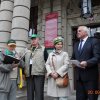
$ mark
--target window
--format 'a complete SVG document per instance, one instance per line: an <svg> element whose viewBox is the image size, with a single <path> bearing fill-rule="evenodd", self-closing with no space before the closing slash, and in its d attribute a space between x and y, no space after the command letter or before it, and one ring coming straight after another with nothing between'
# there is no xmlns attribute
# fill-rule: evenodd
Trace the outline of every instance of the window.
<svg viewBox="0 0 100 100"><path fill-rule="evenodd" d="M92 2L93 7L98 6L100 6L100 1L98 0L91 0Z"/></svg>
<svg viewBox="0 0 100 100"><path fill-rule="evenodd" d="M98 30L100 30L100 26L91 26L93 27L89 27L90 37L94 37L94 33Z"/></svg>

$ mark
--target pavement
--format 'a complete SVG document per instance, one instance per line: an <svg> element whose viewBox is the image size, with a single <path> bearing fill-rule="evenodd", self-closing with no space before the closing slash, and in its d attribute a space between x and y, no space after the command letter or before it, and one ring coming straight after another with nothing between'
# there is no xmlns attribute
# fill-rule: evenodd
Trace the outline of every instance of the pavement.
<svg viewBox="0 0 100 100"><path fill-rule="evenodd" d="M17 100L27 100L27 96L25 95L26 93L25 91L24 95L17 96ZM44 100L53 100L53 98L46 95L46 91L44 91ZM72 94L73 95L69 97L68 100L76 100L75 94L76 93ZM20 91L19 94L21 94Z"/></svg>
<svg viewBox="0 0 100 100"><path fill-rule="evenodd" d="M51 97L46 96L45 95L44 100L53 100L53 98ZM19 97L21 98L17 98L17 100L27 100L27 97ZM67 100L76 100L74 96L72 97L71 97Z"/></svg>
<svg viewBox="0 0 100 100"><path fill-rule="evenodd" d="M44 100L53 100L53 98L52 97L48 97L45 93L44 98ZM73 95L68 98L68 100L76 100L76 97L74 93ZM21 97L16 100L27 100L27 97L25 96L23 97ZM99 100L100 100L100 94L98 99Z"/></svg>
<svg viewBox="0 0 100 100"><path fill-rule="evenodd" d="M26 97L27 92L26 94L26 88L23 88L23 90L18 90L17 95L17 100L27 100L27 95ZM45 86L44 91L44 100L53 100L53 98L48 96L47 97L46 88ZM76 93L74 90L72 94L68 99L69 100L76 100L76 95L75 97ZM100 100L100 94L98 99L99 100Z"/></svg>

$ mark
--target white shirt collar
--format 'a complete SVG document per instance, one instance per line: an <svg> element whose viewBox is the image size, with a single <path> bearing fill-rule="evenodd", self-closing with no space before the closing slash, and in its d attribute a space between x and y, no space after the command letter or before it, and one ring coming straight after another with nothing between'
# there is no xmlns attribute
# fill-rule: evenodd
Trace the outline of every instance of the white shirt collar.
<svg viewBox="0 0 100 100"><path fill-rule="evenodd" d="M88 37L88 36L84 38L83 41L86 42L86 41Z"/></svg>
<svg viewBox="0 0 100 100"><path fill-rule="evenodd" d="M84 38L82 44L82 49L84 45L88 37L88 36ZM80 47L80 42L79 45ZM78 46L78 48L79 48L79 47Z"/></svg>

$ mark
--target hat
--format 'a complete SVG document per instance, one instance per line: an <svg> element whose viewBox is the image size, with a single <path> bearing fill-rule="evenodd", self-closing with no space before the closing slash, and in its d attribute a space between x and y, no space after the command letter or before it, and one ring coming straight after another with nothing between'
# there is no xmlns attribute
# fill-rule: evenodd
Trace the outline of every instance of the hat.
<svg viewBox="0 0 100 100"><path fill-rule="evenodd" d="M15 45L16 47L16 41L12 39L10 39L9 41L8 39L7 45Z"/></svg>
<svg viewBox="0 0 100 100"><path fill-rule="evenodd" d="M56 37L53 41L54 45L55 45L60 42L63 42L64 39L61 37Z"/></svg>
<svg viewBox="0 0 100 100"><path fill-rule="evenodd" d="M31 37L31 39L35 38L39 38L40 36L37 34L32 34Z"/></svg>

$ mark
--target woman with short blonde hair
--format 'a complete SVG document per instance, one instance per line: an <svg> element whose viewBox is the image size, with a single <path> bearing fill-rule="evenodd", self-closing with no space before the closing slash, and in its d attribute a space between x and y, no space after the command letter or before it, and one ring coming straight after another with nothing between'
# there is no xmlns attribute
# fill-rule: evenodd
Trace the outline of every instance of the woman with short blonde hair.
<svg viewBox="0 0 100 100"><path fill-rule="evenodd" d="M47 95L53 97L54 97L55 100L67 100L68 96L71 94L70 85L69 83L69 85L65 87L61 87L57 86L56 81L56 80L59 76L62 77L67 73L68 73L69 65L69 60L68 53L63 51L62 49L63 47L63 39L62 37L58 37L56 38L55 38L53 42L54 44L54 50L50 53L46 63L46 67L48 79L47 91Z"/></svg>

